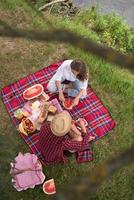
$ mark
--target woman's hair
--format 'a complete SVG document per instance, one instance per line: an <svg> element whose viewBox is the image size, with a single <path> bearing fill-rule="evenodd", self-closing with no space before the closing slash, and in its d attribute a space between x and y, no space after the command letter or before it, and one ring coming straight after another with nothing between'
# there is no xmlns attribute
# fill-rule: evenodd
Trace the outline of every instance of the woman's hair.
<svg viewBox="0 0 134 200"><path fill-rule="evenodd" d="M72 61L71 65L71 69L77 71L78 73L77 78L81 81L89 80L88 79L88 74L89 76L88 71L88 69L86 65L83 61L79 59L76 59Z"/></svg>

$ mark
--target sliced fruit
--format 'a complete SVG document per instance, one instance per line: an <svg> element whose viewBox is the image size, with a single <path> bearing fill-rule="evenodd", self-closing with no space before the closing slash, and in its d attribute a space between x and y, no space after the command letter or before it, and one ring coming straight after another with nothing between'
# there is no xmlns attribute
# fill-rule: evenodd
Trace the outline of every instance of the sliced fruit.
<svg viewBox="0 0 134 200"><path fill-rule="evenodd" d="M23 92L23 95L24 99L29 100L33 99L41 95L42 93L43 95L43 86L41 84L37 84L35 85L31 87L30 87Z"/></svg>
<svg viewBox="0 0 134 200"><path fill-rule="evenodd" d="M68 109L68 110L72 109L73 99L69 98L65 99L65 101L63 103L64 108Z"/></svg>
<svg viewBox="0 0 134 200"><path fill-rule="evenodd" d="M44 194L45 193L51 195L51 194L55 194L56 193L56 189L54 181L54 179L50 179L50 180L44 182L43 187Z"/></svg>
<svg viewBox="0 0 134 200"><path fill-rule="evenodd" d="M78 123L79 123L79 120L82 120L84 123L86 127L88 124L88 123L84 118L80 118L75 121Z"/></svg>

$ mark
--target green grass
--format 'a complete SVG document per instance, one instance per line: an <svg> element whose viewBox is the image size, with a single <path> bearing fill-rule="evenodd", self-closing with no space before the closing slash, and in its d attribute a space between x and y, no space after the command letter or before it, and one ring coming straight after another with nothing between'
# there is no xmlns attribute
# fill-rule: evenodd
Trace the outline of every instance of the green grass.
<svg viewBox="0 0 134 200"><path fill-rule="evenodd" d="M80 165L76 164L74 157L70 158L68 165L57 165L44 167L44 172L46 175L47 179L54 177L58 191L67 184L71 184L73 179L79 175L86 174L87 170L93 170L96 165L111 157L114 157L133 144L134 132L133 126L134 112L133 95L134 87L134 77L128 70L121 70L116 66L111 65L93 56L75 48L70 45L57 43L37 42L22 39L0 38L0 87L10 84L31 73L33 73L41 68L64 58L80 58L84 60L89 67L90 77L90 83L92 87L108 109L117 123L116 128L108 135L94 144L94 161ZM42 30L50 29L47 21L49 20L54 27L64 27L87 38L91 38L100 43L105 41L105 44L112 46L112 41L114 48L119 49L123 48L123 51L129 53L133 53L133 44L131 44L131 48L127 49L126 44L114 43L112 40L111 29L107 27L108 21L112 17L115 28L120 25L121 21L112 16L102 16L99 21L99 14L90 10L81 13L73 19L66 18L62 19L61 17L51 16L47 13L44 16L40 14L34 9L21 0L4 0L0 2L0 18L15 27ZM9 164L19 152L29 152L29 148L22 139L10 119L1 100L0 102L0 116L1 114L0 133L0 199L8 200L49 199L49 197L43 194L42 187L38 186L34 189L30 189L22 192L18 192L11 186L11 178L9 174L10 166ZM108 200L118 200L116 199L127 200L132 199L133 183L133 170L132 172L133 165L131 165L122 169L113 176L111 180L106 181L97 191L93 197L85 197L85 199ZM110 31L110 44L109 40L105 40L104 33L106 29ZM124 31L123 27L128 25L121 25L120 31ZM100 31L100 27L104 27L103 31ZM133 37L133 31L131 30L132 36L129 40ZM114 32L116 38L117 33Z"/></svg>

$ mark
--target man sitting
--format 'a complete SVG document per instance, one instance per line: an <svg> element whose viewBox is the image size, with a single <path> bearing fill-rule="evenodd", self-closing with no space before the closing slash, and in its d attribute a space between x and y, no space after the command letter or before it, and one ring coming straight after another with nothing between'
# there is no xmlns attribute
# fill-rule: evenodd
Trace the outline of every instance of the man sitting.
<svg viewBox="0 0 134 200"><path fill-rule="evenodd" d="M60 163L65 163L67 162L67 158L64 154L64 151L68 150L69 151L81 151L87 149L89 149L89 142L90 138L88 134L87 133L85 128L83 129L82 127L85 125L82 125L81 129L81 134L82 140L80 141L76 141L72 139L68 136L66 137L70 130L77 131L79 131L78 130L74 123L70 123L72 122L72 119L70 115L67 111L62 111L62 112L55 115L51 122L46 122L42 127L39 136L39 147L42 154L44 158L44 162L47 164Z"/></svg>

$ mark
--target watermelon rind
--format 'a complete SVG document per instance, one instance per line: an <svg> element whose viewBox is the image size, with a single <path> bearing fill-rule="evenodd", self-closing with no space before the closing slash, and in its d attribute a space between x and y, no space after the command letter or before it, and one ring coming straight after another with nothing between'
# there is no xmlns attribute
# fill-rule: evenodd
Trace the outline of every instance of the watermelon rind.
<svg viewBox="0 0 134 200"><path fill-rule="evenodd" d="M54 179L50 179L47 181L45 181L42 188L43 188L43 192L49 195L57 193L56 192L55 186ZM50 192L46 191L46 190L45 186L49 183L53 183L54 187L54 191L52 192Z"/></svg>
<svg viewBox="0 0 134 200"><path fill-rule="evenodd" d="M26 89L23 93L23 98L27 100L30 100L35 98L41 95L42 94L43 94L44 89L42 85L40 84L36 84ZM24 94L26 94L28 90L33 89L35 87L40 87L41 88L41 92L36 95L33 95L33 97L26 97L26 95Z"/></svg>
<svg viewBox="0 0 134 200"><path fill-rule="evenodd" d="M63 101L63 105L65 109L70 110L72 109L72 104L70 107L66 107Z"/></svg>
<svg viewBox="0 0 134 200"><path fill-rule="evenodd" d="M88 123L83 117L82 119L85 121L85 126L89 125L88 124ZM81 118L77 119L76 122L80 122L79 121Z"/></svg>

